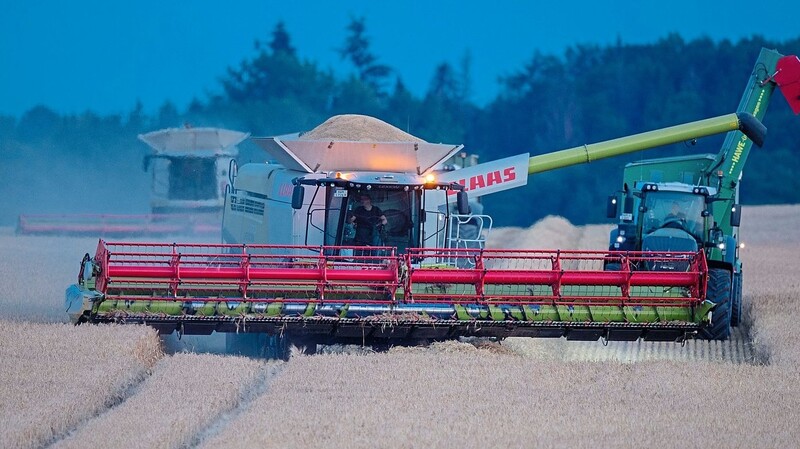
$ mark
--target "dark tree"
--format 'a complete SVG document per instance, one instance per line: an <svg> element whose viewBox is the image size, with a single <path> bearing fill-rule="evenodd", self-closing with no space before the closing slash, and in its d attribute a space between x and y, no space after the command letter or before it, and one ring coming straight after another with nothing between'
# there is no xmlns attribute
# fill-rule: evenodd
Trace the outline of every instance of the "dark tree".
<svg viewBox="0 0 800 449"><path fill-rule="evenodd" d="M447 101L456 102L460 100L460 88L455 71L450 64L445 62L438 65L435 70L434 75L431 81L427 96L436 98Z"/></svg>
<svg viewBox="0 0 800 449"><path fill-rule="evenodd" d="M344 46L339 51L341 59L348 59L355 67L358 73L359 80L368 85L376 91L380 93L386 80L393 71L389 66L377 63L377 58L370 50L370 41L366 34L365 18L361 18L352 18L350 23L347 27L348 33Z"/></svg>
<svg viewBox="0 0 800 449"><path fill-rule="evenodd" d="M292 56L296 56L295 48L291 44L291 40L283 22L279 21L272 32L272 39L269 46L273 53L284 53Z"/></svg>

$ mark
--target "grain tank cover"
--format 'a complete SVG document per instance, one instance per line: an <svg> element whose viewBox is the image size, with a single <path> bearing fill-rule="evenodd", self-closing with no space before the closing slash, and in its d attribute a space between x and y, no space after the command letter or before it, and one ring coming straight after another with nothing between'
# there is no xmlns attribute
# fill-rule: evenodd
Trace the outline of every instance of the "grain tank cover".
<svg viewBox="0 0 800 449"><path fill-rule="evenodd" d="M275 160L290 169L311 173L323 171L367 171L423 174L461 149L462 145L435 144L429 143L392 125L374 117L356 114L344 114L331 117L310 131L267 138L255 138L254 141L267 151Z"/></svg>
<svg viewBox="0 0 800 449"><path fill-rule="evenodd" d="M303 140L297 134L252 139L267 151L273 159L287 168L310 173L332 171L363 171L413 173L422 174L460 150L463 145L435 144L423 142L380 142L317 140Z"/></svg>
<svg viewBox="0 0 800 449"><path fill-rule="evenodd" d="M236 146L248 137L249 133L235 131L217 128L169 128L138 135L140 139L153 149L156 154L166 156L186 156L190 154L195 156L202 157L227 155L234 156L239 152Z"/></svg>

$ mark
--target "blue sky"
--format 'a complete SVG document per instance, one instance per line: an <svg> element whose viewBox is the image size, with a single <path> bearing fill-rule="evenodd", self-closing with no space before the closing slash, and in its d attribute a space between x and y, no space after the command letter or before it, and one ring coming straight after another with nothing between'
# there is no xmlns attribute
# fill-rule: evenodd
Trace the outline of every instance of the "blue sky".
<svg viewBox="0 0 800 449"><path fill-rule="evenodd" d="M218 79L226 69L253 55L253 41L266 40L277 22L283 20L299 55L345 76L352 68L339 59L336 49L343 43L350 17L364 17L373 50L381 62L397 69L412 92L422 96L437 64L446 61L456 65L467 51L471 56L474 100L481 104L497 94L497 77L518 70L537 51L561 55L568 46L584 43L650 43L675 31L688 40L703 36L734 40L756 34L778 41L800 36L800 2L785 2L777 8L775 2L675 0L663 1L580 0L552 2L498 0L483 2L465 0L388 2L349 0L325 1L279 1L139 0L131 2L42 0L6 2L0 20L0 113L18 116L40 103L62 113L78 113L90 110L103 114L128 112L139 99L147 112L153 112L168 99L182 109L195 97L204 100L208 92L220 91Z"/></svg>

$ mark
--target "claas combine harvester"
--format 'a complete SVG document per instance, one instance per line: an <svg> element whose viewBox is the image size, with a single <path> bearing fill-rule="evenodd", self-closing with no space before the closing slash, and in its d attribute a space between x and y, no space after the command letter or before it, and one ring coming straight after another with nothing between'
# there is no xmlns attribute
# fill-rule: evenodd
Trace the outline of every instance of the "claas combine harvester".
<svg viewBox="0 0 800 449"><path fill-rule="evenodd" d="M510 336L555 337L584 340L674 340L689 337L709 325L715 303L707 298L708 270L706 251L656 252L625 251L505 250L485 248L479 232L464 233L467 226L490 226L489 216L469 214L468 194L473 197L525 184L529 174L736 130L760 145L766 131L753 115L742 112L532 157L522 155L436 175L435 166L461 150L461 145L432 144L416 139L391 139L381 134L368 141L316 133L255 139L277 162L247 164L233 171L226 199L221 244L179 244L100 242L94 255L83 256L78 282L66 289L67 310L74 322L146 323L163 333L196 334L225 333L230 352L287 358L290 345L313 352L319 344L346 343L369 345L416 344L465 336L505 338ZM380 210L372 222L352 219L371 206Z"/></svg>

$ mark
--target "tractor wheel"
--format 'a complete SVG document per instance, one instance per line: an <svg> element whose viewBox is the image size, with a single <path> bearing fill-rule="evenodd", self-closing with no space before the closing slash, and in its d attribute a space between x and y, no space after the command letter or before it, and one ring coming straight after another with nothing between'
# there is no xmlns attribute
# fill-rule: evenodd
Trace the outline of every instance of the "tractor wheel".
<svg viewBox="0 0 800 449"><path fill-rule="evenodd" d="M731 299L732 303L731 320L731 327L737 327L740 325L742 318L742 281L743 277L741 272L733 276L733 286Z"/></svg>
<svg viewBox="0 0 800 449"><path fill-rule="evenodd" d="M700 335L703 339L712 340L725 340L730 336L731 328L731 294L732 280L730 271L724 269L712 268L709 272L707 287L707 299L717 305L712 310L712 315L711 322L700 330Z"/></svg>

